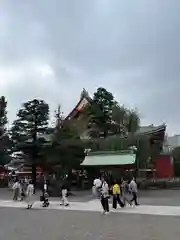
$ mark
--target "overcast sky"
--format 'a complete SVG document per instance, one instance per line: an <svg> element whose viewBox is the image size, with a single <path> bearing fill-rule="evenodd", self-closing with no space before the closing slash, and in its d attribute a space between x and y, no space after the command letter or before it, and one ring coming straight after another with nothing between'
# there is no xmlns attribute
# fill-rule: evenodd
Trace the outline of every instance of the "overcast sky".
<svg viewBox="0 0 180 240"><path fill-rule="evenodd" d="M22 102L38 97L45 100L50 106L53 112L59 103L66 115L73 108L79 99L81 91L85 87L91 95L99 86L103 86L113 93L119 102L130 107L137 107L140 113L143 125L154 123L155 124L167 123L169 134L180 133L180 110L179 106L180 96L180 0L48 0L0 0L0 95L5 95L8 100L9 119L14 121L16 113Z"/></svg>

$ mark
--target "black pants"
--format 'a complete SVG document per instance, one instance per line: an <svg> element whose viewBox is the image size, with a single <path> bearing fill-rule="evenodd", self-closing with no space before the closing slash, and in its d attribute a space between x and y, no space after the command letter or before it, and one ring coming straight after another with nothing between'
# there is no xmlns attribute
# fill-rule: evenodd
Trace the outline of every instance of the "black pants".
<svg viewBox="0 0 180 240"><path fill-rule="evenodd" d="M101 202L103 209L105 212L109 212L109 206L108 197L101 197Z"/></svg>
<svg viewBox="0 0 180 240"><path fill-rule="evenodd" d="M137 201L137 193L136 192L132 192L132 196L133 196L131 200L131 202L135 201L134 202L136 206L139 205Z"/></svg>
<svg viewBox="0 0 180 240"><path fill-rule="evenodd" d="M116 209L117 207L117 203L121 206L119 207L124 207L124 205L120 198L120 196L118 193L117 195L113 195L113 208Z"/></svg>

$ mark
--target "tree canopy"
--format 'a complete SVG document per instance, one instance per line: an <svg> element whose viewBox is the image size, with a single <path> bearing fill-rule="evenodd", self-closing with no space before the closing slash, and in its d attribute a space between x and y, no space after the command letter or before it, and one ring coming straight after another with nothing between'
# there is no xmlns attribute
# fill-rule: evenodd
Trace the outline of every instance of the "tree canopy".
<svg viewBox="0 0 180 240"><path fill-rule="evenodd" d="M37 165L36 161L39 149L38 135L46 132L48 126L49 114L49 107L47 103L46 103L42 100L35 99L30 101L23 103L22 108L18 111L17 115L17 119L15 120L11 129L11 138L14 144L18 150L20 150L24 151L30 155L32 167L33 182L35 186L36 184L36 165Z"/></svg>
<svg viewBox="0 0 180 240"><path fill-rule="evenodd" d="M8 155L8 150L10 143L6 128L7 120L7 102L4 96L1 96L0 99L0 165L4 165L8 163L10 160L9 153Z"/></svg>
<svg viewBox="0 0 180 240"><path fill-rule="evenodd" d="M174 161L174 166L175 176L178 176L179 178L180 174L180 147L177 147L172 150L172 154Z"/></svg>
<svg viewBox="0 0 180 240"><path fill-rule="evenodd" d="M109 124L111 124L112 114L112 108L114 104L114 99L113 95L104 88L101 87L96 90L98 91L94 93L93 99L89 107L90 123L91 123L93 127L97 127L103 133L104 137L106 137L108 133L109 128Z"/></svg>
<svg viewBox="0 0 180 240"><path fill-rule="evenodd" d="M114 98L113 94L109 92L104 88L101 87L97 89L97 90L94 94L92 101L89 106L88 109L90 118L91 132L90 131L92 139L93 138L97 138L101 136L102 134L104 138L105 138L110 135L119 135L124 136L128 134L126 133L135 133L139 127L140 123L139 113L135 110L131 110L127 109L124 105L120 105Z"/></svg>

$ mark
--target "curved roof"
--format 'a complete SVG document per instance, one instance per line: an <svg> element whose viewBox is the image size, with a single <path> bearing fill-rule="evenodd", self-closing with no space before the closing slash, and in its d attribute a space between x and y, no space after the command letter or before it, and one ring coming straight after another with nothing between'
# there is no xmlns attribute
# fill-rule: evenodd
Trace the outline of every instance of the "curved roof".
<svg viewBox="0 0 180 240"><path fill-rule="evenodd" d="M81 93L81 96L79 101L74 108L68 115L65 119L65 120L69 120L69 118L71 118L74 113L76 116L76 112L77 114L79 110L83 108L89 103L92 101L92 100L89 95L87 91L84 89L83 90Z"/></svg>
<svg viewBox="0 0 180 240"><path fill-rule="evenodd" d="M143 126L141 127L135 132L138 134L150 134L162 131L166 131L166 125L164 124L157 126L151 125L147 126Z"/></svg>

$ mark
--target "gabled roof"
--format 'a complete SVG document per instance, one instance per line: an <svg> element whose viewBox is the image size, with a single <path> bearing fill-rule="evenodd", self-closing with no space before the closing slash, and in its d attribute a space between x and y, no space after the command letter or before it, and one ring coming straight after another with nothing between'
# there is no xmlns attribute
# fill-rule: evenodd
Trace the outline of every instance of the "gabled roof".
<svg viewBox="0 0 180 240"><path fill-rule="evenodd" d="M78 107L80 107L82 103L82 105L86 104L85 102L86 100L87 104L90 103L92 100L89 95L87 91L84 89L83 90L81 93L81 96L79 101L74 108L68 115L65 119L66 120L68 120L75 111L79 112L77 111ZM84 100L84 104L83 102Z"/></svg>

